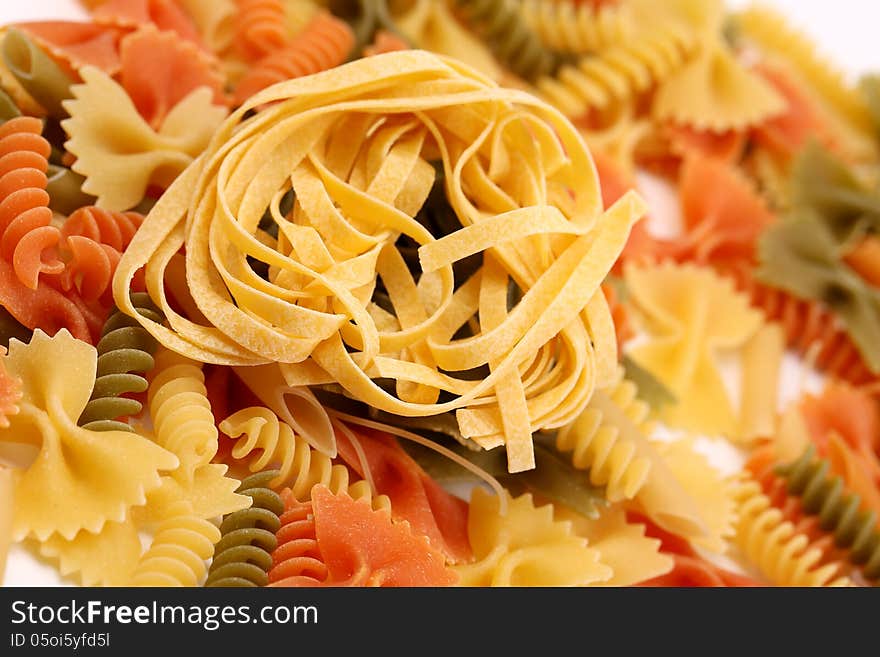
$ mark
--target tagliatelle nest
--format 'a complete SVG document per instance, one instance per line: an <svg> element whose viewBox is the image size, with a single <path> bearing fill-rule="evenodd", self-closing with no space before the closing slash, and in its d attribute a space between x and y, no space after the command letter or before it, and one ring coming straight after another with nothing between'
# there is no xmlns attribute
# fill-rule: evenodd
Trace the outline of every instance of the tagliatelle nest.
<svg viewBox="0 0 880 657"><path fill-rule="evenodd" d="M565 425L585 407L595 386L609 382L615 372L616 350L613 324L600 285L645 207L633 193L603 214L596 171L581 138L557 110L523 92L501 88L463 65L421 51L375 56L314 76L282 83L255 96L225 121L205 152L160 199L121 260L114 283L116 303L135 317L127 292L136 270L145 265L149 294L168 316L168 327L137 318L165 346L198 361L230 365L279 367L288 387L337 383L351 396L381 410L403 416L426 416L455 410L462 434L488 449L506 444L511 471L533 468L532 432ZM207 321L198 324L177 314L165 298L163 276L184 245L187 291L170 286L174 295L189 296ZM436 167L443 170L442 183L457 225L440 235L419 213L437 180ZM335 444L310 436L324 452L335 453Z"/></svg>

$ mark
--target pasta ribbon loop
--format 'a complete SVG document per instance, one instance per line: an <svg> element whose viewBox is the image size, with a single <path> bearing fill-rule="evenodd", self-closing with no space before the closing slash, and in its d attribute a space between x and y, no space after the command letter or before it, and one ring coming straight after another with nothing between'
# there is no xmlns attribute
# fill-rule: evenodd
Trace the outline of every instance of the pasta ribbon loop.
<svg viewBox="0 0 880 657"><path fill-rule="evenodd" d="M253 503L250 508L238 511L226 516L220 526L221 538L215 547L214 557L205 583L205 587L255 587L268 585L268 573L272 566L272 553L277 546L276 534L280 527L280 517L284 511L284 503L279 495L267 486L278 477L278 471L267 471L252 475L243 480L236 492L251 498Z"/></svg>

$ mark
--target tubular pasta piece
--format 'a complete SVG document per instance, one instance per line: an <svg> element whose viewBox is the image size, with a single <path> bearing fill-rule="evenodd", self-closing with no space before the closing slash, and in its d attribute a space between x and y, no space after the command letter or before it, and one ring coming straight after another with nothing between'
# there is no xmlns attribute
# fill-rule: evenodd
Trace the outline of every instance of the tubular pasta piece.
<svg viewBox="0 0 880 657"><path fill-rule="evenodd" d="M387 412L416 418L455 410L463 434L489 445L506 444L510 471L528 469L532 465L531 433L561 426L582 411L594 386L612 378L616 359L614 327L600 286L645 204L631 192L601 216L594 168L578 134L557 111L524 92L498 88L473 71L421 51L405 51L360 60L323 73L278 84L247 101L217 133L208 151L162 196L123 257L114 282L120 305L134 272L147 265L147 288L169 317L169 328L145 321L143 325L167 347L201 362L241 366L278 362L290 389L320 381L338 383L354 398ZM427 143L440 151L447 183L446 193L462 227L438 240L414 217L433 185L434 169L425 159ZM168 308L162 282L166 265L184 243L189 292L207 322L197 324ZM369 310L378 277L388 293L401 330L381 330ZM493 265L456 288L452 264L491 248ZM402 232L417 241L422 275L417 284L394 243ZM494 301L513 279L525 294L509 313ZM472 338L454 340L454 335L469 319L486 324ZM258 227L266 209L279 229L277 239ZM297 197L292 211L283 217L279 201L292 188ZM489 365L491 373L478 382L459 373ZM256 274L247 257L270 265L266 279ZM382 377L398 380L392 395L373 381ZM403 80L411 80L404 100L395 97ZM439 403L440 391L452 392L452 400ZM272 104L246 120L247 111Z"/></svg>
<svg viewBox="0 0 880 657"><path fill-rule="evenodd" d="M742 346L760 325L760 314L750 308L746 299L734 291L732 283L709 270L688 265L680 266L667 264L639 269L633 266L626 268L627 285L634 301L644 314L649 332L654 336L651 342L634 349L631 354L634 360L660 380L676 395L678 402L663 409L660 415L672 425L712 434L733 432L737 426L734 413L714 360L715 350L730 349Z"/></svg>
<svg viewBox="0 0 880 657"><path fill-rule="evenodd" d="M739 427L737 435L742 441L750 441L758 437L771 435L774 429L777 410L780 373L785 347L785 335L781 327L776 323L763 325L743 347L741 359L742 366Z"/></svg>
<svg viewBox="0 0 880 657"><path fill-rule="evenodd" d="M82 529L98 533L107 521L122 521L131 507L145 502L145 492L159 486L159 472L177 467L177 458L141 436L118 431L99 434L77 427L75 421L87 402L95 376L97 355L93 346L76 340L65 330L52 338L37 330L27 346L13 340L4 359L7 370L23 381L21 412L12 417L9 429L0 429L0 441L35 445L40 451L39 457L23 473L17 485L16 497L20 500L15 511L14 536L19 540L30 534L41 540L56 532L68 540ZM64 505L58 505L56 500L65 500Z"/></svg>
<svg viewBox="0 0 880 657"><path fill-rule="evenodd" d="M67 150L78 158L72 169L87 178L82 190L97 197L97 205L108 210L126 210L138 205L150 185L166 187L199 155L228 110L213 104L213 92L203 87L192 92L171 109L158 131L154 131L140 116L126 92L108 76L94 68L85 68L79 71L85 83L72 87L75 99L64 102L71 117L61 123L70 138L66 144Z"/></svg>
<svg viewBox="0 0 880 657"><path fill-rule="evenodd" d="M181 40L172 33L158 31L151 28L142 28L122 40L120 50L121 67L120 78L121 84L141 115L154 130L160 130L169 112L194 91L201 87L206 87L213 92L212 103L221 107L226 104L223 76L219 73L216 61L191 43Z"/></svg>
<svg viewBox="0 0 880 657"><path fill-rule="evenodd" d="M70 97L70 87L73 83L72 79L22 31L13 28L8 30L2 40L3 58L7 67L26 91L52 116L57 118L67 116L60 102Z"/></svg>

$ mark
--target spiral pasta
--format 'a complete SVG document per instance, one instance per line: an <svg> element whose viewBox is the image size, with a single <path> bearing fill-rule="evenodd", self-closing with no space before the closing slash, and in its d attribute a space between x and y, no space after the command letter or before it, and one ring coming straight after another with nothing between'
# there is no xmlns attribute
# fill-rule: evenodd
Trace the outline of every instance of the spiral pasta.
<svg viewBox="0 0 880 657"><path fill-rule="evenodd" d="M639 454L637 446L621 436L620 429L593 404L587 406L586 410L573 422L560 429L557 435L556 446L559 451L570 452L574 467L588 470L591 483L597 486L605 486L607 499L613 502L634 497L646 481L651 469L651 461ZM644 427L649 410L648 405L637 399L637 386L623 378L623 373L620 369L618 380L608 391L609 396L629 420Z"/></svg>
<svg viewBox="0 0 880 657"><path fill-rule="evenodd" d="M215 544L221 539L221 533L211 522L193 515L191 509L185 510L179 507L178 513L161 524L154 535L150 548L142 555L129 585L141 587L196 586L204 579L207 569L206 560L212 558Z"/></svg>
<svg viewBox="0 0 880 657"><path fill-rule="evenodd" d="M278 49L282 48L286 45L288 38L286 27L286 10L282 0L236 0L237 10L234 42L237 49L249 60L256 61Z"/></svg>
<svg viewBox="0 0 880 657"><path fill-rule="evenodd" d="M282 498L285 503L285 509L280 518L280 527L276 535L278 544L272 555L272 568L268 574L269 586L314 585L327 581L328 569L323 560L317 539L313 509L310 501L299 501L289 488L282 491Z"/></svg>
<svg viewBox="0 0 880 657"><path fill-rule="evenodd" d="M325 11L317 15L298 36L289 42L284 48L271 52L255 64L253 68L240 80L235 90L235 99L238 104L245 102L249 97L271 85L288 79L302 77L332 68L343 63L354 45L354 37L348 25Z"/></svg>
<svg viewBox="0 0 880 657"><path fill-rule="evenodd" d="M198 467L209 463L218 450L218 433L207 394L201 365L162 348L155 358L155 373L150 382L148 394L148 403L157 444L178 456L181 464L176 472L181 474L184 481L191 482Z"/></svg>
<svg viewBox="0 0 880 657"><path fill-rule="evenodd" d="M536 86L540 94L569 117L581 117L591 110L606 110L633 100L683 66L698 43L692 32L675 23L659 24L656 29L631 41L608 48L595 56L582 58L576 65L563 65L554 77L545 76L537 80Z"/></svg>
<svg viewBox="0 0 880 657"><path fill-rule="evenodd" d="M279 495L267 486L278 477L278 471L268 471L251 475L243 480L236 492L251 497L254 502L250 508L235 512L225 517L220 527L222 537L215 546L214 555L205 584L206 587L247 587L266 586L268 582L268 573L272 566L272 553L277 546L276 534L280 527L280 517L284 511L284 503Z"/></svg>
<svg viewBox="0 0 880 657"><path fill-rule="evenodd" d="M46 193L48 161L51 146L42 136L42 122L34 117L17 117L0 126L0 254L12 267L19 280L32 290L36 290L41 274L58 274L63 270L64 264L56 258L43 260L44 252L55 247L59 240L58 229L51 225L52 213L48 206L50 196Z"/></svg>
<svg viewBox="0 0 880 657"><path fill-rule="evenodd" d="M544 0L521 0L521 10L525 21L547 46L556 50L581 54L600 51L606 48L625 42L634 36L636 28L630 5L625 3L595 6L589 3L577 4L571 0L562 0L558 2L548 2Z"/></svg>
<svg viewBox="0 0 880 657"><path fill-rule="evenodd" d="M554 74L560 64L560 59L555 53L545 48L522 15L518 3L513 0L454 0L454 4L460 16L477 32L486 40L496 56L500 60L512 71L527 80L536 80L542 76Z"/></svg>
<svg viewBox="0 0 880 657"><path fill-rule="evenodd" d="M737 485L735 493L739 516L736 526L735 540L747 559L752 562L771 583L780 586L847 586L851 584L848 578L840 574L841 565L836 563L822 563L823 551L814 546L806 535L797 532L791 522L786 521L782 512L771 505L771 501L762 491L760 484L750 478Z"/></svg>
<svg viewBox="0 0 880 657"><path fill-rule="evenodd" d="M128 245L143 221L143 215L136 212L116 212L90 205L81 207L69 215L60 230L62 239L68 240L72 237L79 236L84 237L96 242L107 245L118 251L122 252Z"/></svg>
<svg viewBox="0 0 880 657"><path fill-rule="evenodd" d="M877 529L877 513L869 510L860 510L861 501L859 496L848 493L841 478L837 476L829 476L830 465L828 461L815 457L815 446L811 445L796 462L778 468L779 473L788 480L788 488L791 493L800 496L805 510L819 518L821 529L833 533L837 546L849 550L849 559L860 567L868 580L880 580L880 533Z"/></svg>
<svg viewBox="0 0 880 657"><path fill-rule="evenodd" d="M154 367L153 354L156 348L156 341L147 332L128 316L117 310L108 319L104 326L97 348L98 353L97 376L92 394L78 421L79 426L92 431L131 431L129 424L118 419L124 416L135 415L141 411L142 405L138 400L123 396L129 393L140 393L147 390L148 384L143 375ZM164 319L145 293L131 294L131 300L139 314L159 323Z"/></svg>
<svg viewBox="0 0 880 657"><path fill-rule="evenodd" d="M235 413L221 422L220 429L223 433L238 440L233 448L232 455L235 459L243 460L250 457L250 472L259 472L271 464L278 466L278 477L269 484L273 488L290 487L296 499L303 501L310 499L310 492L315 485L324 485L334 494L345 492L354 499L370 501L375 509L390 507L390 502L385 495L374 497L368 481L350 482L350 472L345 465L333 463L330 458L309 446L289 425L279 420L276 414L267 408L250 406Z"/></svg>

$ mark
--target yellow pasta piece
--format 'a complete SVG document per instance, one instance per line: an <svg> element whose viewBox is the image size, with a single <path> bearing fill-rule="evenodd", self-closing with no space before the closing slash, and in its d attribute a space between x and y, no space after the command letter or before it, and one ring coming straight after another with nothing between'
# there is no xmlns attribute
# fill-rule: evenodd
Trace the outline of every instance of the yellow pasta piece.
<svg viewBox="0 0 880 657"><path fill-rule="evenodd" d="M8 553L12 540L15 482L13 469L0 465L0 583L2 585Z"/></svg>
<svg viewBox="0 0 880 657"><path fill-rule="evenodd" d="M27 346L12 339L8 353L3 359L7 371L23 381L19 413L10 417L9 428L0 428L0 441L30 445L40 450L36 460L23 471L16 487L16 503L13 535L17 541L31 535L42 541L55 532L70 540L82 529L98 533L107 521L123 521L131 507L145 503L146 493L159 485L161 471L170 471L179 465L176 457L142 436L120 431L92 432L77 426L76 422L89 399L95 379L97 356L95 348L74 338L64 329L51 338L38 329Z"/></svg>
<svg viewBox="0 0 880 657"><path fill-rule="evenodd" d="M529 25L547 46L559 51L577 53L595 52L633 38L641 27L634 18L633 3L624 3L595 6L588 4L576 5L572 2L547 2L543 0L523 0L522 5L523 15Z"/></svg>
<svg viewBox="0 0 880 657"><path fill-rule="evenodd" d="M716 351L735 349L744 344L761 325L762 315L750 307L748 299L734 290L733 283L708 269L689 265L662 264L642 268L628 267L625 274L632 299L644 316L646 327L652 337L649 342L634 349L631 354L634 360L660 380L676 395L678 403L664 407L660 416L671 425L699 433L728 435L735 432L737 424L733 408L714 360Z"/></svg>
<svg viewBox="0 0 880 657"><path fill-rule="evenodd" d="M738 436L741 441L750 441L756 438L771 436L774 432L776 421L780 372L786 345L785 335L781 327L774 322L761 327L744 346L741 358L742 367L740 405L739 433L732 437Z"/></svg>
<svg viewBox="0 0 880 657"><path fill-rule="evenodd" d="M178 0L180 5L192 19L206 45L214 52L223 52L231 45L234 33L234 22L236 14L236 6L234 0Z"/></svg>
<svg viewBox="0 0 880 657"><path fill-rule="evenodd" d="M86 178L82 190L98 198L97 205L110 210L128 210L141 202L149 185L167 187L200 154L227 113L226 108L212 104L213 92L206 87L196 89L171 109L157 132L142 118L124 89L105 73L95 67L83 67L78 71L84 82L71 88L74 99L62 102L70 117L61 123L70 138L65 145L68 151L77 158L72 168Z"/></svg>
<svg viewBox="0 0 880 657"><path fill-rule="evenodd" d="M462 434L486 445L506 444L511 472L533 467L531 433L564 425L583 409L596 385L606 385L614 376L616 345L610 314L599 286L646 206L631 192L603 214L595 169L579 134L557 110L524 92L501 88L463 64L416 50L365 58L320 74L275 85L252 98L222 125L205 153L179 177L150 213L120 262L114 281L114 299L166 347L195 360L245 368L276 362L291 391L321 380L340 384L352 397L387 412L412 417L456 411ZM435 180L430 159L442 161L448 198L462 228L436 240L414 217ZM185 267L190 293L205 322L180 317L165 299L164 274L179 247L186 246ZM166 327L136 314L127 296L132 276L145 265L148 292L169 318ZM402 234L418 243L422 274L417 284L395 244ZM453 263L483 253L484 265L469 281L455 281ZM390 297L395 323L372 309L371 297L379 279ZM513 283L523 291L522 300L507 313L498 311L499 294ZM297 199L291 212L282 216L279 200L292 188ZM267 210L278 229L277 240L258 227ZM376 383L377 378L398 380L396 396ZM248 259L268 264L268 277L257 276ZM487 365L492 372L477 382L467 372ZM332 456L335 444L315 438L314 446ZM472 338L452 339L466 323L474 329ZM276 399L285 393L277 387L263 394ZM440 392L451 392L455 399L439 403Z"/></svg>
<svg viewBox="0 0 880 657"><path fill-rule="evenodd" d="M612 576L611 568L600 562L600 553L587 545L587 539L574 535L570 522L553 520L553 505L535 507L530 494L508 500L506 515L500 512L500 498L478 487L473 491L468 519L468 533L476 559L474 563L453 567L461 577L460 584L464 586L583 586L607 580Z"/></svg>
<svg viewBox="0 0 880 657"><path fill-rule="evenodd" d="M76 576L83 586L123 586L127 585L141 555L141 543L136 526L130 521L122 522L107 522L99 533L94 533L83 530L69 541L56 533L40 543L38 552L43 556L57 561L60 574L66 577Z"/></svg>
<svg viewBox="0 0 880 657"><path fill-rule="evenodd" d="M735 503L732 497L731 483L696 450L692 440L682 439L665 443L656 442L654 446L660 453L675 478L689 497L693 500L700 517L704 519L707 531L706 536L692 537L692 542L713 552L722 553L727 549L726 540L734 534Z"/></svg>
<svg viewBox="0 0 880 657"><path fill-rule="evenodd" d="M661 540L647 537L645 525L627 522L625 510L618 505L601 510L597 519L587 518L564 507L557 507L554 517L571 523L574 535L584 537L589 541L589 545L599 553L601 562L612 569L613 574L611 578L602 582L597 582L594 586L630 586L665 574L671 571L675 563L671 556L660 551Z"/></svg>

